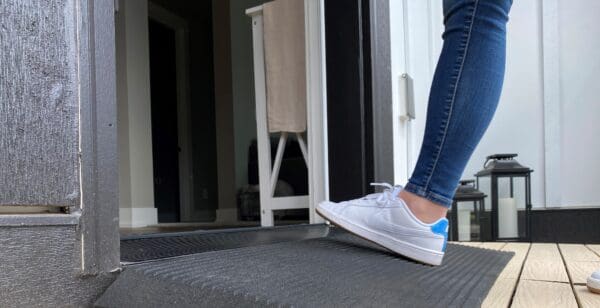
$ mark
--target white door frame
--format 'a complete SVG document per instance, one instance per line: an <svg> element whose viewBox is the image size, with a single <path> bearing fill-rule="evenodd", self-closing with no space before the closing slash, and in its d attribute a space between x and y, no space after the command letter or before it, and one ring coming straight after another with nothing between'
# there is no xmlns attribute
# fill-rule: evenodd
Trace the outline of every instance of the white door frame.
<svg viewBox="0 0 600 308"><path fill-rule="evenodd" d="M411 78L408 68L408 49L406 15L406 1L391 1L389 5L390 29L390 44L392 96L393 132L394 178L394 182L398 184L403 184L407 182L411 172L412 156L412 143L411 118L408 113L410 104L409 100L415 100L411 88Z"/></svg>
<svg viewBox="0 0 600 308"><path fill-rule="evenodd" d="M309 196L309 223L324 223L324 219L316 213L315 208L318 203L329 199L328 145L327 122L327 98L326 75L325 35L324 0L305 0L305 20L307 80L307 125Z"/></svg>
<svg viewBox="0 0 600 308"><path fill-rule="evenodd" d="M398 1L390 1L390 24L392 40L391 48L392 64L393 103L394 125L394 154L395 182L402 184L407 182L417 161L425 128L426 112L431 82L437 60L442 44L440 34L443 29L442 18L442 3L438 0L413 1L409 0L400 0ZM402 78L405 73L408 78ZM413 112L407 112L411 107Z"/></svg>
<svg viewBox="0 0 600 308"><path fill-rule="evenodd" d="M193 178L192 169L193 165L192 152L190 99L189 78L189 61L188 24L184 19L176 15L164 8L150 2L148 2L148 14L150 18L162 24L175 31L176 57L177 101L178 135L178 145L180 149L178 157L179 167L180 221L189 221L193 216L193 212L192 207L194 203L193 188Z"/></svg>

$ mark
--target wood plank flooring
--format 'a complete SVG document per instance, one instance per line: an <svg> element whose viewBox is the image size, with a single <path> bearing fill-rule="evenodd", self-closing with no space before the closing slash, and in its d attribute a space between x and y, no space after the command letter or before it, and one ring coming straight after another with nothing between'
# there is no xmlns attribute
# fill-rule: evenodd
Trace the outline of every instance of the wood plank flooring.
<svg viewBox="0 0 600 308"><path fill-rule="evenodd" d="M586 286L587 277L594 271L600 269L600 245L566 244L530 243L506 243L496 242L492 243L467 242L459 244L488 249L514 252L514 256L501 273L482 304L483 307L600 307L600 294L591 293Z"/></svg>

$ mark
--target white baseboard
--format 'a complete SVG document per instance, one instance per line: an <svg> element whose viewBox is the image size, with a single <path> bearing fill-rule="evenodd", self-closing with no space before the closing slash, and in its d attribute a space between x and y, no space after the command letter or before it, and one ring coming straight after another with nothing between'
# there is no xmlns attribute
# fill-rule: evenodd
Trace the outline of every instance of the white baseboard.
<svg viewBox="0 0 600 308"><path fill-rule="evenodd" d="M224 222L236 222L238 221L237 208L225 208L221 209L217 209L216 212L216 218L215 222L223 223Z"/></svg>
<svg viewBox="0 0 600 308"><path fill-rule="evenodd" d="M119 226L123 228L134 228L145 227L150 225L154 225L158 223L157 214L157 208L119 208Z"/></svg>

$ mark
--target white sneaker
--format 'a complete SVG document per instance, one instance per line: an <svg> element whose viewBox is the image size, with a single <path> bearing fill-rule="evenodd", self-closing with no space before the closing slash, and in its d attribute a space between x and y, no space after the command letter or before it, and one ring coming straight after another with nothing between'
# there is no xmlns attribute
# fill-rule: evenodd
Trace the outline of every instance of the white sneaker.
<svg viewBox="0 0 600 308"><path fill-rule="evenodd" d="M590 291L596 293L600 293L600 270L598 270L591 274L589 278L588 276L587 282L587 286Z"/></svg>
<svg viewBox="0 0 600 308"><path fill-rule="evenodd" d="M414 216L403 200L397 197L402 187L383 183L372 183L371 185L388 187L385 191L381 193L368 195L362 198L338 203L326 201L319 204L316 209L319 214L331 222L356 235L373 242L408 258L432 265L441 265L447 242L448 221L445 217L432 224L424 223Z"/></svg>

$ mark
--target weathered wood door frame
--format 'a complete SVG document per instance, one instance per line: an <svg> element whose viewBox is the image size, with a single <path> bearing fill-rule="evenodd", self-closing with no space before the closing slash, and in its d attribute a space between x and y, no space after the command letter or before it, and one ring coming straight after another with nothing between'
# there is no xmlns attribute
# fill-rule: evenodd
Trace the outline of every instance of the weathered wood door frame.
<svg viewBox="0 0 600 308"><path fill-rule="evenodd" d="M77 40L79 45L78 56L78 70L80 81L80 114L81 186L81 243L82 269L85 274L116 271L120 266L119 233L118 170L117 129L116 76L115 33L115 0L79 0L77 4Z"/></svg>

